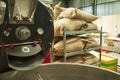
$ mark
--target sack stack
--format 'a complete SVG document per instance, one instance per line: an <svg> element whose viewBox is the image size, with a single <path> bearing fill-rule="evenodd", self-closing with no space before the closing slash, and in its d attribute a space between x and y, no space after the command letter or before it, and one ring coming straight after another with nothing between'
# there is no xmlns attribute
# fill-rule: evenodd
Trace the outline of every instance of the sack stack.
<svg viewBox="0 0 120 80"><path fill-rule="evenodd" d="M79 9L75 8L65 8L61 7L61 2L57 4L54 8L54 55L57 56L63 56L64 47L63 42L64 44L63 37L63 30L65 26L67 32L68 31L75 31L86 30L84 31L89 30L98 30L98 28L96 24L92 23L94 21L98 19L99 17L85 12ZM87 37L89 36L83 37L77 35L73 35L75 36L67 36L66 43L66 50L68 53L71 52L77 51L90 48L97 47L100 45L95 41L93 37ZM81 55L76 55L79 56ZM61 59L60 61L62 61Z"/></svg>

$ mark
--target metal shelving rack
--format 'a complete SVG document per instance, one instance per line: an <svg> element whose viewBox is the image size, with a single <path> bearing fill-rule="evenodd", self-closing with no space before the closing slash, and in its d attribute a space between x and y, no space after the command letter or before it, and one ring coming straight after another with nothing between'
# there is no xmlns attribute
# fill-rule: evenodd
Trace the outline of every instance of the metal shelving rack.
<svg viewBox="0 0 120 80"><path fill-rule="evenodd" d="M64 30L62 31L64 31L63 35L64 45L64 57L63 55L64 59L64 63L65 62L67 61L67 57L68 57L80 54L86 52L93 50L99 50L100 54L99 55L99 63L101 63L101 55L102 51L101 53L102 45L102 28L101 26L101 30L93 30L85 31L87 30L79 31L66 31L66 29L64 26ZM66 48L66 39L67 35L75 35L86 34L87 33L100 33L100 46L98 47L91 48L78 51L67 53Z"/></svg>

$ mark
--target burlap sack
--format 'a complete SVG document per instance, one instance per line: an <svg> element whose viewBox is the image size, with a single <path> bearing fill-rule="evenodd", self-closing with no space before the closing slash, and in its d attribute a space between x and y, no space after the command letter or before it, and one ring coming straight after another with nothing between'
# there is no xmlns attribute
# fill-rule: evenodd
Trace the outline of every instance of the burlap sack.
<svg viewBox="0 0 120 80"><path fill-rule="evenodd" d="M54 37L53 42L54 40L54 44L55 44L60 41L63 40L63 37ZM70 35L66 37L68 38L66 39L70 39L76 36L72 36Z"/></svg>
<svg viewBox="0 0 120 80"><path fill-rule="evenodd" d="M89 13L86 12L79 9L73 8L67 8L65 11L61 12L57 19L66 18L71 18L83 20L90 23L91 22L96 20L97 18L98 20L98 17Z"/></svg>
<svg viewBox="0 0 120 80"><path fill-rule="evenodd" d="M56 37L53 39L54 43L55 44L61 40L63 40L63 37Z"/></svg>
<svg viewBox="0 0 120 80"><path fill-rule="evenodd" d="M97 62L98 62L98 60L94 55L89 53L84 53L86 54L80 55L81 59L78 59L75 63L88 64L93 64Z"/></svg>
<svg viewBox="0 0 120 80"><path fill-rule="evenodd" d="M85 49L92 48L100 46L98 42L95 40L93 39L95 38L89 37L85 38L80 39L83 41L83 45L86 45Z"/></svg>
<svg viewBox="0 0 120 80"><path fill-rule="evenodd" d="M96 42L98 41L93 41L95 40L91 41L92 42L88 43L86 47L87 49L90 48L98 47L100 45Z"/></svg>
<svg viewBox="0 0 120 80"><path fill-rule="evenodd" d="M89 53L86 53L82 55L77 55L70 57L67 58L67 62L72 63L85 64L93 64L99 61L95 56ZM63 58L61 58L54 61L55 62L63 62Z"/></svg>
<svg viewBox="0 0 120 80"><path fill-rule="evenodd" d="M66 8L61 7L62 2L60 1L59 3L55 5L53 12L54 12L54 20L56 20L60 13L66 9Z"/></svg>
<svg viewBox="0 0 120 80"><path fill-rule="evenodd" d="M83 49L83 44L80 38L78 37L75 37L71 38L67 38L66 43L66 52L70 52L77 51ZM54 45L54 51L55 53L53 54L63 55L64 46L63 42L65 41L62 40L60 41L55 44Z"/></svg>
<svg viewBox="0 0 120 80"><path fill-rule="evenodd" d="M67 31L71 31L82 30L80 29L88 24L84 21L83 21L76 19L72 19L64 18L59 20L58 19L55 23L54 21L54 37L63 36L63 29L65 26Z"/></svg>
<svg viewBox="0 0 120 80"><path fill-rule="evenodd" d="M77 14L76 13L76 8L67 8L67 9L60 13L60 14L57 19L58 20L64 18L69 18L72 19L70 18L75 18ZM78 17L77 19L79 19ZM82 19L81 18L81 20L82 20Z"/></svg>
<svg viewBox="0 0 120 80"><path fill-rule="evenodd" d="M98 26L96 24L92 23L87 23L87 25L82 27L81 26L81 30L98 30Z"/></svg>

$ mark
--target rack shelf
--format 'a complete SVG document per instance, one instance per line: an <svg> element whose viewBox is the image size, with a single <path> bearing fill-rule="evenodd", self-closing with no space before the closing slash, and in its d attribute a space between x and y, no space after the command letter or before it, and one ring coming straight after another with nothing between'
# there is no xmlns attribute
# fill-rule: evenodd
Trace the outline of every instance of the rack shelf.
<svg viewBox="0 0 120 80"><path fill-rule="evenodd" d="M99 54L100 58L99 58L99 61L96 63L92 65L98 65L99 64L100 65L101 62L101 49L102 49L102 27L101 30L81 30L81 31L66 31L66 28L64 27L64 29L63 29L63 48L64 49L63 52L64 54L63 54L63 60L64 62L67 62L67 59L68 57L71 57L76 55L83 54L85 53L93 50L98 50L100 52L100 54ZM82 34L86 34L86 33L100 33L99 37L100 36L100 46L97 47L93 47L93 48L86 48L78 51L80 51L68 52L66 51L66 37L70 35L82 35ZM52 57L52 61L55 55L54 56L51 54L51 57ZM53 43L54 46L54 43ZM51 53L52 53L52 52Z"/></svg>
<svg viewBox="0 0 120 80"><path fill-rule="evenodd" d="M101 56L102 42L102 28L101 26L101 30L88 30L74 31L66 31L66 30L65 26L63 32L65 33L63 33L64 47L64 57L63 55L64 59L64 63L65 62L67 61L67 57L73 56L76 55L81 54L85 52L87 52L93 50L100 50L100 55L99 53L100 58L99 59L99 64L101 61ZM87 33L100 33L100 46L98 47L91 48L78 51L67 53L66 50L66 39L67 35L77 35L86 34Z"/></svg>
<svg viewBox="0 0 120 80"><path fill-rule="evenodd" d="M83 30L79 31L65 31L66 33L66 35L71 35L69 34L75 35L88 33L101 33L101 30Z"/></svg>
<svg viewBox="0 0 120 80"><path fill-rule="evenodd" d="M66 57L70 57L76 55L86 52L93 50L97 50L101 49L100 45L99 47L97 47L86 49L78 51L67 53L66 51L65 55Z"/></svg>

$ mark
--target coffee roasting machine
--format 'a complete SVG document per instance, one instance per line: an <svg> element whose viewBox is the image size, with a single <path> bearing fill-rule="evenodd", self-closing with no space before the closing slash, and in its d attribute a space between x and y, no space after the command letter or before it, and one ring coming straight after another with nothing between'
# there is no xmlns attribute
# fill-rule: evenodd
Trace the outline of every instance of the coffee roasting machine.
<svg viewBox="0 0 120 80"><path fill-rule="evenodd" d="M40 1L36 0L0 0L0 68L1 66L0 71L4 71L8 66L15 69L20 70L28 70L34 68L43 62L47 53L47 52L51 46L53 37L53 23L52 18L50 14L50 9L49 9L43 5Z"/></svg>

